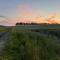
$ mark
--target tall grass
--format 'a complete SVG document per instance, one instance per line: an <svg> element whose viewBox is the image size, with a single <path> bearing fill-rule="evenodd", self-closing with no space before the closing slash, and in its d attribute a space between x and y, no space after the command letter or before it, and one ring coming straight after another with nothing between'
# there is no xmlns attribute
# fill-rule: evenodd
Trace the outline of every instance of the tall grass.
<svg viewBox="0 0 60 60"><path fill-rule="evenodd" d="M33 32L27 32L19 31L21 32L14 30L16 29L12 30L11 35L6 43L4 52L0 59L3 60L60 60L60 45L57 41L57 39L50 37L47 35Z"/></svg>

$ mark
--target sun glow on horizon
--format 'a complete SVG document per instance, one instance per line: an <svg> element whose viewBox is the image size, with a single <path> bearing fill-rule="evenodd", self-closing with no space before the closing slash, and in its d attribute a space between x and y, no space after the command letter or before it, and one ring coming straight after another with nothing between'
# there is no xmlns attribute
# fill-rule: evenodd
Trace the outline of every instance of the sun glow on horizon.
<svg viewBox="0 0 60 60"><path fill-rule="evenodd" d="M8 19L6 19L1 21L1 18L0 20L0 24L5 25L15 25L17 21L18 22L23 22L27 23L25 22L29 23L33 22L40 23L51 23L49 24L54 23L59 23L60 25L60 6L59 8L60 4L60 0L25 0L27 1L23 0L9 0L11 1L5 0L7 1L1 0L0 3L0 14L6 16L10 18ZM8 3L8 4L7 5L7 3Z"/></svg>
<svg viewBox="0 0 60 60"><path fill-rule="evenodd" d="M18 18L11 20L13 19L9 20L6 20L0 21L0 25L14 25L18 22L29 23L33 22L38 23L47 23L52 24L56 23L60 24L60 20L57 18L55 17L59 17L54 14L49 15L48 17L38 16L33 16L32 14L28 14L24 15L26 14L23 15L19 17L16 17Z"/></svg>

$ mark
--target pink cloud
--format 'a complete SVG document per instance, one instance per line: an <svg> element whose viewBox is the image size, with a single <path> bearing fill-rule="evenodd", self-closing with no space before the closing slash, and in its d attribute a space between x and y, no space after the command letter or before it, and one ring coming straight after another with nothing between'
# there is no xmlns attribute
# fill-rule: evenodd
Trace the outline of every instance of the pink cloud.
<svg viewBox="0 0 60 60"><path fill-rule="evenodd" d="M32 11L30 10L32 10L30 5L28 4L20 4L15 7L19 10L20 10L21 13L30 12Z"/></svg>
<svg viewBox="0 0 60 60"><path fill-rule="evenodd" d="M16 7L20 9L20 8L24 10L25 9L29 8L31 6L28 4L20 4L16 6Z"/></svg>

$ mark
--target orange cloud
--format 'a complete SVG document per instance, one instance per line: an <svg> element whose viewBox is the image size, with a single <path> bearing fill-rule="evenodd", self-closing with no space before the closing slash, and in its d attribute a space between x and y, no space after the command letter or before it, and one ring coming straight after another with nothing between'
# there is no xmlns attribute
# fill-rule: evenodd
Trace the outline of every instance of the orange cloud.
<svg viewBox="0 0 60 60"><path fill-rule="evenodd" d="M34 22L39 23L46 23L47 22L44 17L40 17L42 16L38 17L35 17Z"/></svg>

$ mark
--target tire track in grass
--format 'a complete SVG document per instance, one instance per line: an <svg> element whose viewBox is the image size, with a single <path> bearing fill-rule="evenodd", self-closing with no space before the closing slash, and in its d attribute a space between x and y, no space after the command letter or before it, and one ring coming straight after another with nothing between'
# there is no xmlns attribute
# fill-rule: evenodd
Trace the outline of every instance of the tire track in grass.
<svg viewBox="0 0 60 60"><path fill-rule="evenodd" d="M8 39L10 35L10 32L12 28L7 28L7 31L3 32L0 32L0 52L3 51L3 50L5 46L5 44Z"/></svg>

